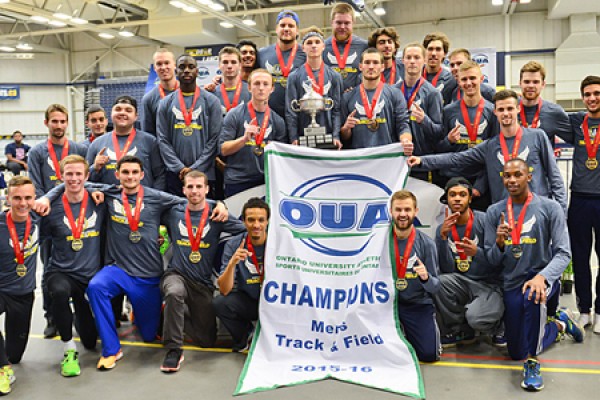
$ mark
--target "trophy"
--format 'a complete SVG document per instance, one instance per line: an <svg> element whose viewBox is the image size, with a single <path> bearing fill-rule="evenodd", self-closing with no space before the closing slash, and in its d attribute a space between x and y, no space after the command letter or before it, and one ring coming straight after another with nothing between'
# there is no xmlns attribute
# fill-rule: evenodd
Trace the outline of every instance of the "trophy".
<svg viewBox="0 0 600 400"><path fill-rule="evenodd" d="M304 136L299 138L299 144L309 147L327 149L335 149L336 147L333 142L333 138L332 134L327 134L325 127L321 127L316 121L316 116L319 111L328 111L332 109L334 104L332 99L324 97L315 91L311 79L302 84L306 93L300 100L294 99L290 103L291 109L295 112L303 112L309 114L311 118L311 122L308 127L304 128Z"/></svg>

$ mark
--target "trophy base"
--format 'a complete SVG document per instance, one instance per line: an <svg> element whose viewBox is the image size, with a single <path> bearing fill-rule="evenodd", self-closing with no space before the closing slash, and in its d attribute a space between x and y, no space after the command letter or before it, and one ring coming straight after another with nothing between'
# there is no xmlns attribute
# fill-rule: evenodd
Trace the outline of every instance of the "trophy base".
<svg viewBox="0 0 600 400"><path fill-rule="evenodd" d="M325 149L335 149L337 148L333 142L333 136L330 134L324 134L322 135L311 135L303 136L299 138L299 144L303 146L314 148Z"/></svg>
<svg viewBox="0 0 600 400"><path fill-rule="evenodd" d="M326 131L325 127L308 127L304 128L304 135L307 136L313 136L322 135L320 136L326 135Z"/></svg>

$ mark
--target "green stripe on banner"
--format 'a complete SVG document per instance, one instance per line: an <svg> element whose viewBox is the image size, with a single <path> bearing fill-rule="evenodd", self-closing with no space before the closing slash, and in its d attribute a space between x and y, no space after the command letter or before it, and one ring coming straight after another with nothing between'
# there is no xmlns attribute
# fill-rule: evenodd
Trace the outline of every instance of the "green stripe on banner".
<svg viewBox="0 0 600 400"><path fill-rule="evenodd" d="M276 151L274 150L267 150L266 154L278 155L278 156L298 159L317 160L336 161L341 160L345 161L352 160L381 159L391 159L401 157L405 157L403 152L390 153L384 154L363 156L339 157L317 156L313 156L294 154ZM267 169L265 165L265 170Z"/></svg>

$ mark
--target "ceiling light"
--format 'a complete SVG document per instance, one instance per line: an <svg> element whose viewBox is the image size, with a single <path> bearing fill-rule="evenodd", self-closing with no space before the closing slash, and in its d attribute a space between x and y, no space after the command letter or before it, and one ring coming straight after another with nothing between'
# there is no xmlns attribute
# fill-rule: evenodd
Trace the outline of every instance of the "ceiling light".
<svg viewBox="0 0 600 400"><path fill-rule="evenodd" d="M213 3L208 6L213 10L218 11L222 11L226 8L220 3Z"/></svg>
<svg viewBox="0 0 600 400"><path fill-rule="evenodd" d="M65 20L71 19L71 17L70 15L58 12L57 12L53 14L53 18L54 17L58 19Z"/></svg>
<svg viewBox="0 0 600 400"><path fill-rule="evenodd" d="M229 29L233 28L235 26L231 23L226 21L221 21L220 24L221 27Z"/></svg>
<svg viewBox="0 0 600 400"><path fill-rule="evenodd" d="M16 45L16 48L20 50L32 50L33 48L30 44L26 43L20 43Z"/></svg>
<svg viewBox="0 0 600 400"><path fill-rule="evenodd" d="M519 2L522 4L526 4L531 3L531 0L520 0Z"/></svg>
<svg viewBox="0 0 600 400"><path fill-rule="evenodd" d="M197 13L200 11L196 8L191 6L187 6L187 5L183 7L183 9L184 11L190 13Z"/></svg>
<svg viewBox="0 0 600 400"><path fill-rule="evenodd" d="M384 7L378 4L373 10L374 13L378 16L382 16L386 14L386 11Z"/></svg>
<svg viewBox="0 0 600 400"><path fill-rule="evenodd" d="M9 0L0 0L0 4L10 3L9 2L11 1Z"/></svg>
<svg viewBox="0 0 600 400"><path fill-rule="evenodd" d="M16 51L16 49L12 47L6 46L0 46L0 51L8 52L12 52Z"/></svg>
<svg viewBox="0 0 600 400"><path fill-rule="evenodd" d="M48 25L49 25L57 27L65 27L67 24L64 22L56 20L50 20L48 21Z"/></svg>
<svg viewBox="0 0 600 400"><path fill-rule="evenodd" d="M123 37L131 37L135 36L135 34L129 31L125 30L121 30L120 32L119 30L119 35Z"/></svg>
<svg viewBox="0 0 600 400"><path fill-rule="evenodd" d="M187 5L181 2L176 0L171 0L173 1L169 1L169 4L174 7L178 8L182 8L183 9Z"/></svg>
<svg viewBox="0 0 600 400"><path fill-rule="evenodd" d="M47 18L42 16L36 15L34 15L30 17L30 21L31 20L35 22L42 23L46 23L50 20Z"/></svg>
<svg viewBox="0 0 600 400"><path fill-rule="evenodd" d="M244 24L248 26L255 26L256 24L255 20L250 17L243 17L242 21L243 23Z"/></svg>
<svg viewBox="0 0 600 400"><path fill-rule="evenodd" d="M70 21L75 24L80 25L84 25L88 23L89 22L88 20L77 17L72 17Z"/></svg>
<svg viewBox="0 0 600 400"><path fill-rule="evenodd" d="M113 35L109 33L102 32L97 35L100 37L106 39L114 39L114 35Z"/></svg>
<svg viewBox="0 0 600 400"><path fill-rule="evenodd" d="M198 3L204 5L209 5L213 3L212 0L197 0Z"/></svg>
<svg viewBox="0 0 600 400"><path fill-rule="evenodd" d="M504 0L492 0L492 5L497 6L502 6L504 2Z"/></svg>

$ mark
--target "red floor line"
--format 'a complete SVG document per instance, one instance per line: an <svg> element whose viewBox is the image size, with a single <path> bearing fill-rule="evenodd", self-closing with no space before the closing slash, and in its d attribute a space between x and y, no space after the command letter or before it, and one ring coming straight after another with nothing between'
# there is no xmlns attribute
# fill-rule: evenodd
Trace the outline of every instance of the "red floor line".
<svg viewBox="0 0 600 400"><path fill-rule="evenodd" d="M442 358L449 359L468 359L475 360L498 361L515 361L508 357L498 356L468 355L449 353L451 354L442 354ZM580 365L595 365L600 366L600 361L582 360L558 360L539 358L540 362L544 363L557 364Z"/></svg>

